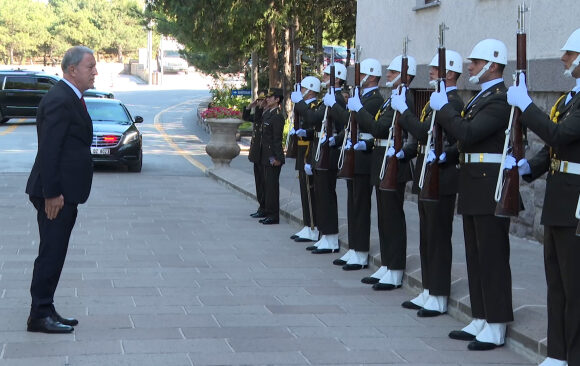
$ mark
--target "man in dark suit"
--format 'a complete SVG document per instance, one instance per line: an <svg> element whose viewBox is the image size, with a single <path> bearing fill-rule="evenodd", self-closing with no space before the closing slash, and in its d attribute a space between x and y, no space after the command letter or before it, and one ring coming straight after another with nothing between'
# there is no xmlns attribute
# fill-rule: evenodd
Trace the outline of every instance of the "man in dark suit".
<svg viewBox="0 0 580 366"><path fill-rule="evenodd" d="M544 226L544 258L547 287L547 311L548 315L547 344L547 357L539 366L563 366L580 364L580 284L580 270L578 264L580 257L580 236L575 235L578 222L575 212L578 204L580 189L580 68L580 27L570 37L561 50L565 52L561 59L566 69L565 74L576 79L576 86L557 100L550 116L542 112L532 101L528 95L524 75L520 75L520 85L510 87L507 94L508 103L518 107L522 112L521 119L523 123L546 143L543 149L527 162L525 158L517 162L519 172L527 182L543 176L548 171L541 222ZM515 166L516 162L513 157L511 165Z"/></svg>
<svg viewBox="0 0 580 366"><path fill-rule="evenodd" d="M243 112L243 120L252 122L253 124L252 134L248 158L254 165L254 174L256 190L256 195L259 206L257 211L249 215L255 218L265 218L265 212L264 171L260 156L262 127L262 116L264 109L265 91L260 91L256 100L246 107Z"/></svg>
<svg viewBox="0 0 580 366"><path fill-rule="evenodd" d="M451 240L457 190L458 172L456 166L458 159L456 140L444 131L442 136L443 146L443 152L440 157L435 156L433 145L425 149L433 115L433 111L427 102L419 118L407 106L402 95L393 97L393 107L402 112L399 124L417 138L419 143L414 178L413 193L420 194L419 182L426 152L428 164L437 164L439 171L439 196L437 201L426 201L418 198L418 206L420 225L420 251L423 292L412 300L403 302L402 307L418 310L417 315L421 317L429 317L441 315L447 311L447 301L450 294L452 251L452 244ZM459 114L463 110L464 104L458 94L456 84L458 78L462 72L463 59L456 51L446 50L446 73L445 77L446 90L449 102ZM438 82L438 54L431 60L429 76L434 87Z"/></svg>
<svg viewBox="0 0 580 366"><path fill-rule="evenodd" d="M66 256L69 240L77 215L77 205L86 202L90 193L93 171L93 165L90 148L93 136L92 123L81 94L94 85L94 79L97 74L96 63L92 50L77 45L66 52L62 61L63 79L52 88L41 101L37 113L38 152L26 188L26 192L37 211L37 219L40 233L39 254L35 261L31 287L32 304L27 326L27 331L50 333L70 333L78 322L76 319L60 317L53 304L54 296Z"/></svg>
<svg viewBox="0 0 580 366"><path fill-rule="evenodd" d="M507 63L507 48L503 42L493 39L485 39L476 45L468 58L471 62L468 68L471 83L481 85L481 91L469 102L464 110L460 113L449 103L445 89L433 93L430 100L430 107L439 111L436 116L436 122L442 126L447 133L458 140L461 164L459 173L458 202L458 212L463 215L463 223L470 298L473 321L463 329L450 332L449 338L469 341L468 350L490 350L504 345L507 323L513 321L511 271L509 262L510 252L509 232L510 218L495 217L495 189L501 161L506 129L509 120L510 108L506 99L506 89L502 76L504 68Z"/></svg>
<svg viewBox="0 0 580 366"><path fill-rule="evenodd" d="M336 259L333 264L343 266L343 270L359 270L368 266L368 255L370 244L370 221L372 186L370 184L372 142L373 138L369 131L361 127L359 132L358 143L354 145L355 153L355 178L347 181L347 217L349 250L340 259ZM361 79L362 96L358 98L357 112L364 108L369 114L375 116L383 102L383 98L380 93L378 84L382 74L380 61L368 57L360 63L360 75ZM329 112L331 117L346 127L349 118L350 112L338 103L335 94L326 94L324 98L324 104L330 108Z"/></svg>
<svg viewBox="0 0 580 366"><path fill-rule="evenodd" d="M282 143L283 130L285 121L281 111L280 106L284 98L282 89L276 88L270 88L266 96L263 117L261 149L261 162L264 167L265 185L265 217L258 222L267 225L279 223L279 177L281 168L285 161Z"/></svg>

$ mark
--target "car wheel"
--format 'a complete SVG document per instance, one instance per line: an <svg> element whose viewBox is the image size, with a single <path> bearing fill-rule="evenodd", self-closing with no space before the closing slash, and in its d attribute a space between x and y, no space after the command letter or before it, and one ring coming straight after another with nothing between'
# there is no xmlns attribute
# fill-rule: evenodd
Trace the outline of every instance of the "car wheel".
<svg viewBox="0 0 580 366"><path fill-rule="evenodd" d="M0 124L2 124L6 123L9 119L10 118L4 118L0 112Z"/></svg>
<svg viewBox="0 0 580 366"><path fill-rule="evenodd" d="M143 158L142 157L142 151L137 162L128 166L128 171L131 172L141 172L142 170L142 162Z"/></svg>

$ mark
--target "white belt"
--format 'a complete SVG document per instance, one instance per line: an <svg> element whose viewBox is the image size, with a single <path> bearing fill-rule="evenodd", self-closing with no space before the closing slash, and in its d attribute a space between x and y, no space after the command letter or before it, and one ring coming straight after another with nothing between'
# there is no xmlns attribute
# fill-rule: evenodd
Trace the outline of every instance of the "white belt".
<svg viewBox="0 0 580 366"><path fill-rule="evenodd" d="M383 147L387 147L389 146L388 139L375 139L374 141L374 145L376 146Z"/></svg>
<svg viewBox="0 0 580 366"><path fill-rule="evenodd" d="M368 133L361 133L363 132L359 133L358 138L362 140L373 140L374 138L374 136L372 134Z"/></svg>
<svg viewBox="0 0 580 366"><path fill-rule="evenodd" d="M564 173L579 175L580 175L580 164L566 161L562 161L557 159L551 159L551 169L554 173L554 171L558 171Z"/></svg>
<svg viewBox="0 0 580 366"><path fill-rule="evenodd" d="M465 163L501 163L502 159L502 154L490 153L463 153L462 156L462 162Z"/></svg>
<svg viewBox="0 0 580 366"><path fill-rule="evenodd" d="M318 132L314 132L314 136L315 138L319 138L323 136L322 135L318 130ZM335 133L334 132L332 136L335 137L338 135Z"/></svg>

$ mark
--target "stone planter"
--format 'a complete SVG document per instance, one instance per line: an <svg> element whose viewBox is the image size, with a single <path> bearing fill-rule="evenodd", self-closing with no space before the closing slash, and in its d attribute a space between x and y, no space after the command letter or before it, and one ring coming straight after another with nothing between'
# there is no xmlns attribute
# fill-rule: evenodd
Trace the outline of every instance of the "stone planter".
<svg viewBox="0 0 580 366"><path fill-rule="evenodd" d="M210 156L215 167L229 166L231 160L240 154L240 148L236 140L236 134L239 126L243 120L235 118L221 119L207 118L205 122L209 125L211 135L209 143L206 146L206 153Z"/></svg>

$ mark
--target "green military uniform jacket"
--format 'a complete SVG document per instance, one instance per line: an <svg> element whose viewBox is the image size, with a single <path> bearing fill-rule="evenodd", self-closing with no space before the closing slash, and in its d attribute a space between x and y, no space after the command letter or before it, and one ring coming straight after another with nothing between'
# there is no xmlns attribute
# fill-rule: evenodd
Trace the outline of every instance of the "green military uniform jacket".
<svg viewBox="0 0 580 366"><path fill-rule="evenodd" d="M280 109L281 108L277 108L263 112L262 117L262 128L261 151L261 161L262 165L270 166L270 157L273 157L283 164L285 160L282 144L282 138L285 121Z"/></svg>
<svg viewBox="0 0 580 366"><path fill-rule="evenodd" d="M303 170L305 162L309 163L312 153L312 144L313 133L308 131L313 129L316 123L315 119L317 118L314 111L321 102L314 100L306 104L304 100L302 100L294 105L294 113L299 115L299 128L307 131L307 136L303 138L298 136L298 144L297 155L295 165L295 170Z"/></svg>
<svg viewBox="0 0 580 366"><path fill-rule="evenodd" d="M248 158L251 162L256 163L261 163L260 154L260 150L262 130L262 119L263 109L258 107L254 108L254 113L251 113L251 109L244 108L243 115L243 120L248 121L253 123L252 134L249 151Z"/></svg>

